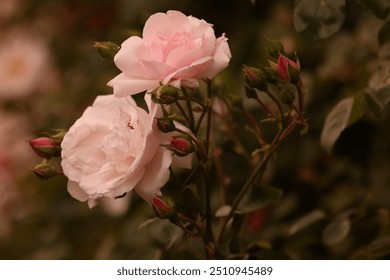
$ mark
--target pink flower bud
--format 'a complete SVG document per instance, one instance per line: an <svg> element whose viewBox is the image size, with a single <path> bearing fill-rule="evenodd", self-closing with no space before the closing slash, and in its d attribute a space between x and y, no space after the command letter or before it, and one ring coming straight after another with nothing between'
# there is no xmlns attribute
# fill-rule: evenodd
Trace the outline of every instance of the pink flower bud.
<svg viewBox="0 0 390 280"><path fill-rule="evenodd" d="M54 177L58 175L62 175L63 173L52 166L48 163L46 162L42 162L31 169L31 171L41 179L44 180Z"/></svg>
<svg viewBox="0 0 390 280"><path fill-rule="evenodd" d="M169 218L173 216L175 212L173 208L173 202L170 198L161 196L154 196L152 199L152 206L155 213L157 217L161 219L165 219Z"/></svg>
<svg viewBox="0 0 390 280"><path fill-rule="evenodd" d="M193 152L194 152L195 148L191 138L189 136L182 134L184 135L174 136L171 140L171 149L174 153L176 155L180 157L183 157L188 155Z"/></svg>
<svg viewBox="0 0 390 280"><path fill-rule="evenodd" d="M276 65L276 70L279 77L280 78L285 81L291 81L292 77L292 75L291 75L293 71L297 72L300 71L300 66L295 62L291 60L284 56L285 55L280 54Z"/></svg>
<svg viewBox="0 0 390 280"><path fill-rule="evenodd" d="M60 147L50 138L44 137L40 137L42 138L37 138L29 141L29 143L31 147L38 156L48 159L54 156L59 156L60 154Z"/></svg>

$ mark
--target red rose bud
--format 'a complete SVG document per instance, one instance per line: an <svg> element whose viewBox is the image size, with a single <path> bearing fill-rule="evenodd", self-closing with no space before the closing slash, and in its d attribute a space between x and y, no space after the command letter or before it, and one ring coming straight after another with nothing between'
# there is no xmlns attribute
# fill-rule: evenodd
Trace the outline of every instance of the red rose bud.
<svg viewBox="0 0 390 280"><path fill-rule="evenodd" d="M42 138L37 138L29 141L29 143L31 147L38 156L48 159L54 156L59 156L60 154L60 147L55 143L53 139L45 137L40 137Z"/></svg>
<svg viewBox="0 0 390 280"><path fill-rule="evenodd" d="M174 205L173 201L168 197L162 196L154 196L151 201L153 209L157 217L161 219L167 219L171 217L175 214L175 211L173 207Z"/></svg>
<svg viewBox="0 0 390 280"><path fill-rule="evenodd" d="M281 79L285 81L291 81L292 79L293 78L297 76L297 72L299 72L300 68L300 66L295 62L280 54L280 55L276 64L276 70L279 77Z"/></svg>
<svg viewBox="0 0 390 280"><path fill-rule="evenodd" d="M249 87L259 89L260 91L264 91L267 87L267 84L264 78L264 74L260 69L251 67L244 66L244 67L243 71L245 75L245 79L246 83Z"/></svg>
<svg viewBox="0 0 390 280"><path fill-rule="evenodd" d="M63 173L52 166L48 163L46 162L42 162L31 169L32 172L41 179L44 180L54 177L58 175L62 175Z"/></svg>
<svg viewBox="0 0 390 280"><path fill-rule="evenodd" d="M176 155L180 157L182 157L186 156L195 151L195 148L191 138L188 136L183 134L183 135L176 136L171 139L171 149L174 153Z"/></svg>
<svg viewBox="0 0 390 280"><path fill-rule="evenodd" d="M168 105L173 103L178 100L179 96L178 89L170 85L162 85L162 86L158 88L156 94L157 102L161 104Z"/></svg>
<svg viewBox="0 0 390 280"><path fill-rule="evenodd" d="M162 117L157 119L157 124L158 128L161 132L166 133L175 131L176 128L174 123L172 119L168 117Z"/></svg>

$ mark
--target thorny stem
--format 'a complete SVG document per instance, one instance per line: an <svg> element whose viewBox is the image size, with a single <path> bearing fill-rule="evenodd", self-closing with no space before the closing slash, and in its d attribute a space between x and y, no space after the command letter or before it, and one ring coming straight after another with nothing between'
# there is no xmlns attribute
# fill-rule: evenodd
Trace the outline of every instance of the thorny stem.
<svg viewBox="0 0 390 280"><path fill-rule="evenodd" d="M222 241L228 224L234 215L241 200L245 194L256 180L262 176L266 169L266 167L275 149L278 145L284 131L283 127L282 125L270 146L271 147L265 154L262 160L253 171L252 173L236 197L232 205L228 215L223 223L221 231L218 240L220 242Z"/></svg>

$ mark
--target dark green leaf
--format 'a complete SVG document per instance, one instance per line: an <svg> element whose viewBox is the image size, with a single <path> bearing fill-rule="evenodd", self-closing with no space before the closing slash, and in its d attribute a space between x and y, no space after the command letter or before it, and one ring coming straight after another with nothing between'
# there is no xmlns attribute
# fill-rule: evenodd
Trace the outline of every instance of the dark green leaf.
<svg viewBox="0 0 390 280"><path fill-rule="evenodd" d="M382 19L386 19L390 11L390 1L386 0L357 0L358 3L365 9Z"/></svg>
<svg viewBox="0 0 390 280"><path fill-rule="evenodd" d="M345 5L345 0L295 0L294 17L294 24L297 31L305 35L314 39L320 39L329 37L339 30L344 21L345 15L344 11Z"/></svg>
<svg viewBox="0 0 390 280"><path fill-rule="evenodd" d="M238 206L236 212L240 214L252 212L267 207L280 201L281 197L282 197L283 191L280 189L268 186L260 185L254 185L245 195Z"/></svg>

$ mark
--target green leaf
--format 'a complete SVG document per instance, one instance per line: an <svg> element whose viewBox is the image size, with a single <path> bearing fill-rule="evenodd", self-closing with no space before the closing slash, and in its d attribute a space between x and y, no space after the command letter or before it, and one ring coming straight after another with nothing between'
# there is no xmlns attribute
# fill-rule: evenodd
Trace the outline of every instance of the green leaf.
<svg viewBox="0 0 390 280"><path fill-rule="evenodd" d="M359 93L354 96L345 98L343 99L330 111L325 120L325 123L321 135L321 144L329 154L330 153L334 145L341 134L346 128L362 118L366 110L367 105L366 99L364 93Z"/></svg>
<svg viewBox="0 0 390 280"><path fill-rule="evenodd" d="M247 213L262 209L276 203L280 201L282 196L283 192L282 190L277 188L263 185L254 185L244 196L239 204L237 208L236 213L241 214Z"/></svg>
<svg viewBox="0 0 390 280"><path fill-rule="evenodd" d="M330 153L335 143L339 137L341 133L348 125L353 106L354 101L354 97L349 97L342 100L330 111L325 120L325 123L321 135L321 145Z"/></svg>
<svg viewBox="0 0 390 280"><path fill-rule="evenodd" d="M372 13L376 16L382 19L386 19L390 11L390 2L387 0L357 0L358 4L364 9L367 10Z"/></svg>
<svg viewBox="0 0 390 280"><path fill-rule="evenodd" d="M379 66L370 79L368 87L366 89L366 93L367 101L370 107L374 114L379 115L380 116L386 105L390 103L390 63L389 61Z"/></svg>
<svg viewBox="0 0 390 280"><path fill-rule="evenodd" d="M338 31L344 22L345 16L344 7L345 9L345 0L295 0L294 17L294 24L297 31L305 35L314 39L320 39L329 37Z"/></svg>

